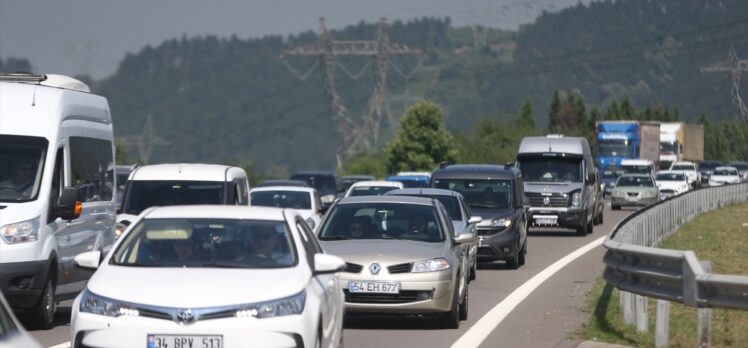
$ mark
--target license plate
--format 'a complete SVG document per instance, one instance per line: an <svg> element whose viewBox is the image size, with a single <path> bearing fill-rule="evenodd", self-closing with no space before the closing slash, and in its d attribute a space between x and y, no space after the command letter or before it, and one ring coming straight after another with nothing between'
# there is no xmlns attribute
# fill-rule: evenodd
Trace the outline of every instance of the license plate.
<svg viewBox="0 0 748 348"><path fill-rule="evenodd" d="M535 216L534 219L536 225L556 225L557 223L557 216Z"/></svg>
<svg viewBox="0 0 748 348"><path fill-rule="evenodd" d="M400 286L400 282L392 282L378 281L374 282L360 281L349 281L348 285L348 289L350 293L380 293L395 294L399 293Z"/></svg>
<svg viewBox="0 0 748 348"><path fill-rule="evenodd" d="M147 348L223 348L222 335L173 335L149 334L147 338Z"/></svg>
<svg viewBox="0 0 748 348"><path fill-rule="evenodd" d="M634 202L638 201L638 196L628 196L628 201Z"/></svg>

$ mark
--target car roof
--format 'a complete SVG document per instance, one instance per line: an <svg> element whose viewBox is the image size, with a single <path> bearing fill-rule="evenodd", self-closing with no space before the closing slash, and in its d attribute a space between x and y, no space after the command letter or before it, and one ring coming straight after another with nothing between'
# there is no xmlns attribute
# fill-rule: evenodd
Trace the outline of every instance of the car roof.
<svg viewBox="0 0 748 348"><path fill-rule="evenodd" d="M357 196L341 198L336 204L337 205L368 203L389 203L410 204L434 206L432 198L409 196L400 196L378 195L376 196Z"/></svg>
<svg viewBox="0 0 748 348"><path fill-rule="evenodd" d="M672 164L673 165L695 165L695 163L690 161L677 161Z"/></svg>
<svg viewBox="0 0 748 348"><path fill-rule="evenodd" d="M386 193L386 195L404 195L408 196L415 195L442 196L450 196L457 197L462 196L459 192L451 190L435 188L407 188L403 189L393 190Z"/></svg>
<svg viewBox="0 0 748 348"><path fill-rule="evenodd" d="M402 184L398 182L389 181L375 180L368 180L364 181L360 181L353 183L351 187L370 187L374 186L391 187L400 187Z"/></svg>
<svg viewBox="0 0 748 348"><path fill-rule="evenodd" d="M289 186L306 187L310 187L306 182L298 180L282 179L271 179L269 180L265 180L259 183L256 187L260 187L283 186Z"/></svg>
<svg viewBox="0 0 748 348"><path fill-rule="evenodd" d="M652 160L640 159L626 159L621 161L621 166L628 165L652 165L654 162Z"/></svg>
<svg viewBox="0 0 748 348"><path fill-rule="evenodd" d="M253 188L249 191L250 193L254 192L269 191L288 191L305 192L312 193L316 191L315 189L310 187L296 186L265 186L261 187L257 187Z"/></svg>
<svg viewBox="0 0 748 348"><path fill-rule="evenodd" d="M188 218L196 218L200 219L204 218L227 219L247 219L254 220L285 221L284 213L285 209L280 208L245 206L208 205L184 205L180 206L174 206L154 207L145 214L146 219Z"/></svg>
<svg viewBox="0 0 748 348"><path fill-rule="evenodd" d="M227 178L227 173L231 170L244 172L241 168L215 164L181 163L173 164L159 164L142 166L135 169L132 175L132 180L172 180L195 181L225 181Z"/></svg>
<svg viewBox="0 0 748 348"><path fill-rule="evenodd" d="M422 181L426 182L429 181L430 176L420 175L394 175L386 178L384 179L387 181L397 181L401 180L412 181Z"/></svg>
<svg viewBox="0 0 748 348"><path fill-rule="evenodd" d="M456 179L515 179L519 174L519 170L513 167L508 167L500 165L482 164L459 164L457 165L451 165L435 170L432 174L431 179L438 179L449 178Z"/></svg>
<svg viewBox="0 0 748 348"><path fill-rule="evenodd" d="M569 137L548 135L550 136L538 137L527 137L523 138L519 146L518 155L528 154L551 153L563 153L581 155L586 155L589 153L588 146L584 146L587 142L585 138L577 137Z"/></svg>
<svg viewBox="0 0 748 348"><path fill-rule="evenodd" d="M680 174L685 176L684 172L679 170L662 170L660 171L659 171L655 174Z"/></svg>

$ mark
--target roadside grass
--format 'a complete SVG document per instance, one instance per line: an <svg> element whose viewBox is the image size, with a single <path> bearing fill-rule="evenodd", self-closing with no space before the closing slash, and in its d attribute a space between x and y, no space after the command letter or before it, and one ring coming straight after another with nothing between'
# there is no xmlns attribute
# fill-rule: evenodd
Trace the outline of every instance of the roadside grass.
<svg viewBox="0 0 748 348"><path fill-rule="evenodd" d="M662 243L659 247L668 249L685 250L693 250L699 259L712 261L712 273L748 275L748 227L743 227L743 223L748 223L748 202L727 207L700 215L680 228L678 232ZM654 347L655 309L656 299L648 299L649 328L647 333L636 333L634 325L624 324L619 306L619 291L609 286L603 279L599 279L588 294L587 309L590 314L590 320L574 335L581 340L600 341L638 347ZM712 347L748 347L748 311L712 309ZM669 347L692 347L696 345L696 309L671 302L670 309Z"/></svg>

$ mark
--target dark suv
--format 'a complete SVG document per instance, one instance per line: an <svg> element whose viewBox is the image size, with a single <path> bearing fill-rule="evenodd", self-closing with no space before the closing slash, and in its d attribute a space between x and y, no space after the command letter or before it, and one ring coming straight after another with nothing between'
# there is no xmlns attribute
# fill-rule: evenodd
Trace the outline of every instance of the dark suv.
<svg viewBox="0 0 748 348"><path fill-rule="evenodd" d="M527 247L527 212L529 208L528 202L524 198L523 186L520 171L513 167L494 165L443 165L432 173L430 181L430 187L452 190L459 192L463 195L473 214L484 219L477 225L478 245L478 261L484 261L504 260L509 268L515 269L524 264Z"/></svg>
<svg viewBox="0 0 748 348"><path fill-rule="evenodd" d="M338 176L335 172L321 171L307 171L295 173L291 176L289 180L295 180L304 182L318 191L323 206L321 207L326 210L334 202L341 190L341 184Z"/></svg>

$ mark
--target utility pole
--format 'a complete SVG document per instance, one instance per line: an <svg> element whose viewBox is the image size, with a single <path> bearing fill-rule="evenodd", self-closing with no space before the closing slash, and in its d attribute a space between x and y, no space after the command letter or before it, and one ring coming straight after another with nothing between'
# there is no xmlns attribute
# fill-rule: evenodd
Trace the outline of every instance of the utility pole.
<svg viewBox="0 0 748 348"><path fill-rule="evenodd" d="M383 115L387 114L391 123L393 119L389 112L389 108L386 102L386 89L388 68L391 64L390 57L396 55L422 55L422 50L412 49L407 46L390 42L386 29L386 20L381 17L375 40L333 40L325 24L324 18L320 18L320 35L317 41L281 53L281 59L292 56L317 57L322 63L316 64L303 75L296 72L289 63L285 63L302 81L318 65L320 66L324 80L325 91L330 101L333 133L337 133L336 158L338 168L342 167L343 162L356 148L369 149L377 145ZM345 107L336 89L335 80L336 67L340 65L336 57L357 56L370 57L374 63L372 67L376 83L368 104L367 113L362 122L357 122L351 116ZM352 75L344 68L342 69L353 79L357 79L361 74Z"/></svg>
<svg viewBox="0 0 748 348"><path fill-rule="evenodd" d="M701 72L729 72L731 77L732 87L731 93L734 102L740 114L740 118L744 121L748 121L748 110L740 95L741 72L748 71L748 60L740 60L737 55L733 46L729 49L728 60L701 68Z"/></svg>
<svg viewBox="0 0 748 348"><path fill-rule="evenodd" d="M121 137L120 141L123 146L132 147L136 147L139 153L140 159L144 164L149 164L152 153L155 146L170 146L170 143L156 134L151 114L148 114L144 127L140 135L134 136Z"/></svg>

